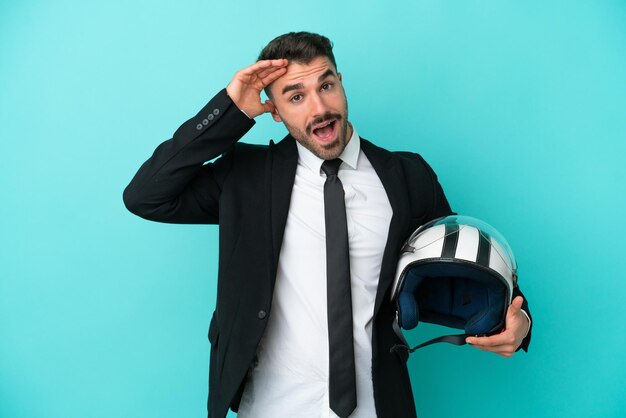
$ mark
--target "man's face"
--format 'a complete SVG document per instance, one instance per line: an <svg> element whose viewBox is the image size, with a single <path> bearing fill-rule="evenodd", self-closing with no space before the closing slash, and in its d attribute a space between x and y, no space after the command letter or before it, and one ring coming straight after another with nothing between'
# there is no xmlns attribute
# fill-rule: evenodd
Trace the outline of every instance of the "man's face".
<svg viewBox="0 0 626 418"><path fill-rule="evenodd" d="M272 102L276 109L272 114L274 119L278 122L282 121L292 136L300 143L318 157L327 160L337 158L343 151L352 134L352 129L348 122L347 102L340 75L327 57L317 57L308 64L302 64L290 62L287 68L287 72L270 86L272 97Z"/></svg>

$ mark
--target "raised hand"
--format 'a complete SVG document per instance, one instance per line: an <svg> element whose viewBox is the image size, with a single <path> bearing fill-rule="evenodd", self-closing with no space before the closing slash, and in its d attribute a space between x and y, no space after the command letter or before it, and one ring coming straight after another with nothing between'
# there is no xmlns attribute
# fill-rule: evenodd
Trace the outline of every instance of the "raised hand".
<svg viewBox="0 0 626 418"><path fill-rule="evenodd" d="M235 104L251 118L274 110L273 104L268 100L263 103L261 101L261 91L267 86L286 73L288 62L285 58L275 60L263 60L241 70L236 73L226 89L228 95Z"/></svg>

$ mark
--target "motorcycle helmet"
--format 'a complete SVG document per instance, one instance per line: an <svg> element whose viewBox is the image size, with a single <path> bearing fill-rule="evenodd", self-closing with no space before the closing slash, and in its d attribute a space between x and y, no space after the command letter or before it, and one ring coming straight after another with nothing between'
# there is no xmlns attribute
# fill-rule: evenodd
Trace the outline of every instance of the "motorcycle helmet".
<svg viewBox="0 0 626 418"><path fill-rule="evenodd" d="M462 346L467 336L473 335L478 336L491 335L501 331L504 327L507 309L511 302L513 290L517 283L517 267L512 251L503 236L491 226L481 220L467 216L454 215L434 220L418 228L408 239L401 251L391 296L397 312L394 328L405 344L394 346L392 350L403 348L411 352L418 348L438 342L446 342ZM410 349L399 328L408 330L416 327L420 321L464 330L464 334L438 337Z"/></svg>

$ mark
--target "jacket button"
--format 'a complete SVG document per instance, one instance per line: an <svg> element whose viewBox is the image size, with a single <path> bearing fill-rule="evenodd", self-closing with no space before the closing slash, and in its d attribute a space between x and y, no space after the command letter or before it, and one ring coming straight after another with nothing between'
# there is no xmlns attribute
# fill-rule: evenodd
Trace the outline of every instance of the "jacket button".
<svg viewBox="0 0 626 418"><path fill-rule="evenodd" d="M218 110L217 108L213 110L213 114L216 116L218 115L220 111L219 112L219 108Z"/></svg>
<svg viewBox="0 0 626 418"><path fill-rule="evenodd" d="M212 114L208 114L208 117L207 115L208 120L212 120L214 119L214 115Z"/></svg>
<svg viewBox="0 0 626 418"><path fill-rule="evenodd" d="M259 319L263 319L265 318L267 314L266 311L262 310L261 309L258 313L258 317Z"/></svg>
<svg viewBox="0 0 626 418"><path fill-rule="evenodd" d="M202 122L202 124L206 126L207 124L208 126L209 121L208 119L204 119Z"/></svg>
<svg viewBox="0 0 626 418"><path fill-rule="evenodd" d="M198 124L196 127L197 130L202 130L203 126L202 124Z"/></svg>

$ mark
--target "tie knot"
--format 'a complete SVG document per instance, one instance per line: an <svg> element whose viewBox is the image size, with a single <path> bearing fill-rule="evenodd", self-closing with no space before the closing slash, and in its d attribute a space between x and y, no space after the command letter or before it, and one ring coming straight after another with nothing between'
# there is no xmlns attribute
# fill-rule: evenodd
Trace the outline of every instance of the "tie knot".
<svg viewBox="0 0 626 418"><path fill-rule="evenodd" d="M337 159L329 160L324 161L321 167L325 174L329 177L333 175L337 175L340 166L342 162L342 160L338 158Z"/></svg>

